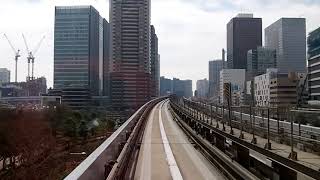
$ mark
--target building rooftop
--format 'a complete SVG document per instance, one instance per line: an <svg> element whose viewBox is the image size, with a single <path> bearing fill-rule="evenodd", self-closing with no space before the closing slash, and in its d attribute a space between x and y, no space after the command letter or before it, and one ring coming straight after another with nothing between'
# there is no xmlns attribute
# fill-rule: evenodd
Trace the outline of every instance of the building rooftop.
<svg viewBox="0 0 320 180"><path fill-rule="evenodd" d="M251 13L240 13L235 17L240 18L253 18L253 14Z"/></svg>

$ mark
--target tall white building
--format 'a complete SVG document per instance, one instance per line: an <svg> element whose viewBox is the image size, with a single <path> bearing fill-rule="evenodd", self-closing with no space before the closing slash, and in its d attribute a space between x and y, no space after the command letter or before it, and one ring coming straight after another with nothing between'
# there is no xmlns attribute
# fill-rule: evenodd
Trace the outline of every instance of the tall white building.
<svg viewBox="0 0 320 180"><path fill-rule="evenodd" d="M0 84L5 83L11 82L10 81L10 71L8 69L4 68L0 68Z"/></svg>
<svg viewBox="0 0 320 180"><path fill-rule="evenodd" d="M231 83L232 91L232 93L238 93L238 94L244 91L245 83L245 78L246 74L245 69L224 69L220 71L220 103L224 103L224 94L223 87L224 83Z"/></svg>
<svg viewBox="0 0 320 180"><path fill-rule="evenodd" d="M197 94L199 98L200 97L203 98L208 97L209 87L209 81L205 78L206 79L198 80L196 84L197 93L199 94Z"/></svg>
<svg viewBox="0 0 320 180"><path fill-rule="evenodd" d="M276 49L277 55L277 67L280 73L296 72L302 72L300 73L306 72L306 23L305 18L282 18L272 24L265 29L265 45L269 48Z"/></svg>
<svg viewBox="0 0 320 180"><path fill-rule="evenodd" d="M273 69L267 69L267 70L266 74L263 74L255 77L254 80L254 97L256 106L262 106L262 107L271 105L270 104L270 79L272 78L272 74L277 73L277 69L271 68Z"/></svg>

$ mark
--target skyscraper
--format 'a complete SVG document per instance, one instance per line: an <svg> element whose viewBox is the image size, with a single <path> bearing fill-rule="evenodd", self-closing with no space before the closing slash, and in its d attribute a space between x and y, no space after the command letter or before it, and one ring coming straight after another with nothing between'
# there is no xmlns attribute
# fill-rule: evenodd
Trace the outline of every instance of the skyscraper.
<svg viewBox="0 0 320 180"><path fill-rule="evenodd" d="M87 88L91 96L103 95L104 72L105 73L103 66L108 60L108 55L106 50L104 50L104 46L108 40L108 33L104 27L108 26L107 21L100 16L98 11L91 6L64 6L55 8L54 46L54 88L59 89L71 87Z"/></svg>
<svg viewBox="0 0 320 180"><path fill-rule="evenodd" d="M103 85L103 96L110 96L110 78L109 74L110 64L110 25L105 19L103 22L103 67Z"/></svg>
<svg viewBox="0 0 320 180"><path fill-rule="evenodd" d="M198 80L196 83L196 88L198 97L203 98L207 98L208 96L209 85L209 81L205 78L206 79Z"/></svg>
<svg viewBox="0 0 320 180"><path fill-rule="evenodd" d="M257 47L262 45L262 18L253 18L253 14L239 14L238 16L231 19L227 25L227 64L229 69L246 69L247 63L247 54L248 50L253 49Z"/></svg>
<svg viewBox="0 0 320 180"><path fill-rule="evenodd" d="M220 72L223 68L223 61L221 60L216 60L212 61L209 61L209 95L210 97L214 97L218 96L219 88L220 76Z"/></svg>
<svg viewBox="0 0 320 180"><path fill-rule="evenodd" d="M158 38L155 32L155 29L153 25L151 25L151 64L151 97L158 97L160 93L160 56L158 53Z"/></svg>
<svg viewBox="0 0 320 180"><path fill-rule="evenodd" d="M265 46L274 49L276 49L277 53L277 67L279 71L284 73L293 72L302 72L300 73L306 72L306 25L305 18L282 18L272 24L265 29Z"/></svg>
<svg viewBox="0 0 320 180"><path fill-rule="evenodd" d="M310 33L308 39L308 64L309 88L311 100L316 100L320 101L320 28L318 28Z"/></svg>
<svg viewBox="0 0 320 180"><path fill-rule="evenodd" d="M150 33L150 0L110 0L110 19L111 41L110 47L111 49L110 75L111 79L111 101L113 106L120 109L136 109L150 99Z"/></svg>
<svg viewBox="0 0 320 180"><path fill-rule="evenodd" d="M258 47L254 49L248 51L247 56L247 74L249 75L250 79L256 76L263 74L265 74L267 69L270 68L276 68L276 50L263 47Z"/></svg>

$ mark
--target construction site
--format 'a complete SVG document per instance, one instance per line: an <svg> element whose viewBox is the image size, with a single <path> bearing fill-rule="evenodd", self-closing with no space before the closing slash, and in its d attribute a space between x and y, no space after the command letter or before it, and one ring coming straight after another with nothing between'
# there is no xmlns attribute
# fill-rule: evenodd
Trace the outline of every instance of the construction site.
<svg viewBox="0 0 320 180"><path fill-rule="evenodd" d="M8 36L4 33L3 37L7 40L8 44L11 48L13 53L13 57L15 65L14 66L14 80L13 82L9 79L0 83L0 104L10 104L16 106L21 106L38 104L40 102L40 98L41 94L45 94L47 91L47 81L45 77L35 77L35 63L36 55L42 44L45 38L45 36L42 37L32 50L31 48L30 50L26 36L22 33L22 39L25 45L26 52L27 68L27 73L25 81L18 81L18 75L19 71L18 69L18 65L22 56L20 48L16 48ZM9 78L10 76L10 70L9 72Z"/></svg>

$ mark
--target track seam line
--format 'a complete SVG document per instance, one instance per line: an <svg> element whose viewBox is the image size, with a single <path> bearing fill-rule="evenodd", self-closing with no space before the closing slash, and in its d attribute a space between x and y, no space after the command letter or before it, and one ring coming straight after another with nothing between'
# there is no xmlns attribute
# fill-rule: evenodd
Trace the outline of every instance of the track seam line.
<svg viewBox="0 0 320 180"><path fill-rule="evenodd" d="M183 178L180 171L175 159L172 151L168 140L166 134L162 120L161 111L161 110L163 107L164 103L162 103L159 110L159 119L160 131L162 139L163 144L164 146L165 152L167 159L168 165L170 170L171 176L173 179L174 180L183 180Z"/></svg>

